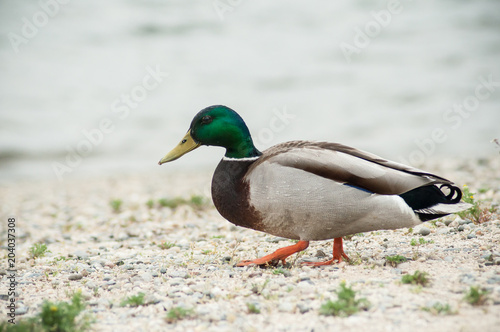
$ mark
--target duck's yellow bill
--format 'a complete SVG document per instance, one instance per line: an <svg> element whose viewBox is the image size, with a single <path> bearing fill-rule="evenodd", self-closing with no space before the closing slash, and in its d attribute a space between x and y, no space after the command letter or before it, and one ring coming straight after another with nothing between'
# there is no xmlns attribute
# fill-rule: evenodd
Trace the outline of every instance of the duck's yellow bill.
<svg viewBox="0 0 500 332"><path fill-rule="evenodd" d="M159 165L175 160L179 158L185 154L199 147L201 143L196 142L191 135L190 129L179 144L159 161Z"/></svg>

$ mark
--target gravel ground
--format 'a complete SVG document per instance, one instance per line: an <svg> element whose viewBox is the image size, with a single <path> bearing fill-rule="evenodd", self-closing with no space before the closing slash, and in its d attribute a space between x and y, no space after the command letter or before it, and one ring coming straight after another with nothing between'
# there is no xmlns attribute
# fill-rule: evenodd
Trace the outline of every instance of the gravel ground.
<svg viewBox="0 0 500 332"><path fill-rule="evenodd" d="M313 242L305 252L290 259L291 266L283 268L233 267L238 260L255 258L292 243L288 240L233 226L219 215L210 202L199 207L183 204L175 208L160 207L158 199L182 197L188 199L194 194L208 197L211 173L175 174L165 166L153 174L69 179L61 183L44 181L2 184L0 189L2 219L1 234L7 234L7 217L16 217L17 320L36 315L44 299L56 301L68 300L74 291L81 290L88 305L86 310L95 318L92 331L160 331L168 329L181 331L331 331L335 329L385 331L497 331L500 321L500 216L496 211L486 223L475 224L454 215L434 224L428 222L412 230L380 231L355 235L345 241L345 249L353 262L318 268L300 267L300 260L326 260L331 253L332 241ZM496 156L490 159L461 161L453 160L428 162L423 168L454 180L460 185L466 184L484 206L497 206L500 199L500 158ZM320 306L328 300L337 300L336 291L343 280L370 303L370 307L347 318L319 315ZM1 322L7 318L7 255L3 254L0 268ZM464 301L464 294L473 285L490 291L485 305L474 306ZM416 270L428 272L431 282L427 287L401 284L402 275L413 274ZM175 307L191 309L191 316L170 324L165 319L167 312ZM144 292L146 305L134 307L120 305L124 298ZM31 258L28 250L36 243L45 243L50 251L45 257ZM421 308L446 303L451 307L448 314L436 315ZM409 260L394 267L386 263L385 256L402 255ZM109 201L123 200L118 212L113 210ZM1 236L2 253L6 254L7 236ZM258 309L261 313L249 313L249 304ZM168 243L167 248L159 248L161 243Z"/></svg>

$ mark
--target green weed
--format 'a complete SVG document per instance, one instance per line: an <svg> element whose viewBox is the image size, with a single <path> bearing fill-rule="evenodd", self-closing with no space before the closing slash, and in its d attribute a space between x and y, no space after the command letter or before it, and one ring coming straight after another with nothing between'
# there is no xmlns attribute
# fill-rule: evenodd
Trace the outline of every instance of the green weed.
<svg viewBox="0 0 500 332"><path fill-rule="evenodd" d="M114 199L110 201L110 205L113 211L113 212L117 213L120 212L123 201L120 199Z"/></svg>
<svg viewBox="0 0 500 332"><path fill-rule="evenodd" d="M452 310L449 304L443 304L438 302L433 305L434 306L428 307L422 307L421 309L424 311L430 312L434 315L453 315L457 313L456 311Z"/></svg>
<svg viewBox="0 0 500 332"><path fill-rule="evenodd" d="M390 265L394 267L395 267L399 264L407 261L406 257L398 255L394 255L396 256L386 256L386 262Z"/></svg>
<svg viewBox="0 0 500 332"><path fill-rule="evenodd" d="M131 307L135 307L139 306L144 305L145 301L144 303L145 294L142 292L141 292L136 295L133 295L126 298L122 300L122 301L120 304L121 307L124 307L128 305Z"/></svg>
<svg viewBox="0 0 500 332"><path fill-rule="evenodd" d="M165 318L165 320L169 323L173 323L186 318L191 317L194 315L194 311L192 309L188 309L181 307L173 307L173 308L169 310Z"/></svg>
<svg viewBox="0 0 500 332"><path fill-rule="evenodd" d="M205 197L197 195L193 195L190 199L187 200L181 197L177 197L172 199L162 198L157 201L161 207L167 207L172 209L176 209L178 207L182 205L187 205L198 211L204 209L209 206L209 200Z"/></svg>
<svg viewBox="0 0 500 332"><path fill-rule="evenodd" d="M486 208L481 207L481 202L474 199L475 193L470 192L469 188L465 185L464 185L462 198L464 202L472 204L472 207L467 210L456 213L463 219L469 219L476 223L482 223L487 221L491 219L491 214L497 210L495 209L493 210Z"/></svg>
<svg viewBox="0 0 500 332"><path fill-rule="evenodd" d="M246 303L247 309L248 309L248 313L253 314L260 314L261 312L261 311L257 305L253 303Z"/></svg>
<svg viewBox="0 0 500 332"><path fill-rule="evenodd" d="M277 267L279 268L275 268L272 272L272 274L277 275L281 274L285 274L286 270L281 267Z"/></svg>
<svg viewBox="0 0 500 332"><path fill-rule="evenodd" d="M194 195L190 197L189 204L193 207L202 208L208 203L206 198L202 196L198 195Z"/></svg>
<svg viewBox="0 0 500 332"><path fill-rule="evenodd" d="M401 281L405 284L411 284L424 286L424 287L428 285L430 281L426 272L422 272L417 270L411 275L409 274L403 275Z"/></svg>
<svg viewBox="0 0 500 332"><path fill-rule="evenodd" d="M488 299L488 291L484 289L481 289L478 287L471 286L469 290L465 293L464 300L470 304L476 306L484 305Z"/></svg>
<svg viewBox="0 0 500 332"><path fill-rule="evenodd" d="M434 241L432 240L426 240L422 237L421 236L418 240L418 242L416 239L412 238L410 242L411 247L412 246L416 246L421 245L434 243Z"/></svg>
<svg viewBox="0 0 500 332"><path fill-rule="evenodd" d="M225 238L225 235L216 235L212 236L212 239L220 239Z"/></svg>
<svg viewBox="0 0 500 332"><path fill-rule="evenodd" d="M159 205L162 207L167 207L173 209L174 209L183 204L184 204L185 201L181 198L168 199L166 198L162 198L158 200Z"/></svg>
<svg viewBox="0 0 500 332"><path fill-rule="evenodd" d="M93 322L90 315L80 315L86 306L82 300L81 292L77 292L73 296L70 303L66 302L59 302L55 303L50 301L45 300L42 305L40 313L36 316L18 321L15 325L5 322L0 323L0 331L46 331L69 332L80 332L87 331Z"/></svg>
<svg viewBox="0 0 500 332"><path fill-rule="evenodd" d="M369 306L369 302L364 298L356 299L356 295L355 291L345 285L345 282L342 282L339 289L336 291L338 299L334 302L329 300L320 307L319 314L329 316L349 316L361 310L366 310Z"/></svg>
<svg viewBox="0 0 500 332"><path fill-rule="evenodd" d="M169 249L175 246L175 242L164 242L160 244L159 243L158 247L165 250L165 249Z"/></svg>
<svg viewBox="0 0 500 332"><path fill-rule="evenodd" d="M49 251L47 250L47 246L44 244L40 244L36 243L29 249L30 251L31 257L34 258L44 257Z"/></svg>

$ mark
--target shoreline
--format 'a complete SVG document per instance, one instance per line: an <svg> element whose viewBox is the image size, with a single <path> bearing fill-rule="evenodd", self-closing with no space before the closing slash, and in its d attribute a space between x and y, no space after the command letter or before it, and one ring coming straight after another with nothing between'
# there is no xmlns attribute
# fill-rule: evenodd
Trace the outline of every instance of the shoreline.
<svg viewBox="0 0 500 332"><path fill-rule="evenodd" d="M431 331L493 331L500 323L500 264L500 226L500 212L493 213L490 221L476 225L450 215L438 223L426 222L412 230L377 231L356 235L345 241L345 249L353 262L317 268L303 267L297 263L301 260L318 260L322 254L331 255L331 241L316 241L303 253L290 257L291 267L261 269L257 267L237 268L233 266L239 260L256 258L290 244L289 240L234 226L219 215L209 200L211 172L172 172L160 170L152 174L73 178L60 182L47 180L14 182L0 185L2 216L16 216L17 305L19 310L16 321L38 314L43 300L68 301L73 292L80 290L87 305L86 311L94 317L93 331L132 330L252 331L303 330L327 331L339 327L348 331L359 330L369 324L372 331L402 330ZM465 160L447 159L430 161L423 169L468 186L478 200L489 206L500 202L500 156L484 160ZM319 312L321 305L329 299L334 300L342 280L371 303L369 309L347 317L321 316ZM472 306L463 300L464 294L472 286L488 289L489 299L484 306ZM401 284L401 278L417 271L428 272L431 284L424 287ZM192 317L168 324L164 318L167 312L176 306L192 310ZM421 309L439 303L449 305L454 314L436 315ZM145 293L145 305L120 307L125 297ZM50 252L44 257L30 258L29 251L36 242L45 244ZM399 255L409 259L395 267L387 263L386 256ZM182 198L184 203L174 207L160 200ZM188 203L192 195L208 198L198 205ZM5 257L0 266L0 279L7 279ZM260 314L250 314L248 302L260 309ZM1 305L2 322L7 318L6 305ZM1 233L6 234L7 224L2 222ZM422 227L429 229L431 234L423 236ZM7 242L3 237L0 242L4 248ZM2 286L0 294L7 294Z"/></svg>

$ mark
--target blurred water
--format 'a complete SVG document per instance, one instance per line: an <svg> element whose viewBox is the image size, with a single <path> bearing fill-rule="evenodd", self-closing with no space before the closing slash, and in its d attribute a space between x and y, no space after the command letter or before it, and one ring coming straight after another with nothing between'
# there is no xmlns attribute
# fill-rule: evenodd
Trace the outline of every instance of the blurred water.
<svg viewBox="0 0 500 332"><path fill-rule="evenodd" d="M281 141L296 139L327 140L355 146L394 160L422 164L426 157L466 156L479 157L499 154L490 140L500 137L500 83L493 83L492 91L469 111L452 112L452 105L473 101L480 79L500 82L500 3L496 1L450 1L428 2L401 1L397 11L388 17L380 13L389 9L386 1L335 2L275 1L135 1L59 0L23 1L5 0L0 3L0 179L43 177L57 179L53 162L68 166L67 152L90 146L91 151L79 163L77 159L61 177L126 171L149 172L158 170L157 161L179 141L187 129L193 115L204 107L214 104L224 104L238 111L246 121L259 148L263 149ZM170 169L215 167L223 152L219 149L202 148L165 167ZM90 144L82 131L92 132L104 120L113 130ZM146 77L156 69L167 74L154 89L140 90L145 78L150 86L157 82ZM134 92L142 98L145 91L147 95L132 107L121 101L122 95ZM361 46L348 62L340 45ZM371 27L373 36L364 46L358 34ZM27 21L41 26L26 39ZM284 111L295 117L284 121L272 120ZM429 141L436 130L439 140ZM385 19L385 27L374 18Z"/></svg>

